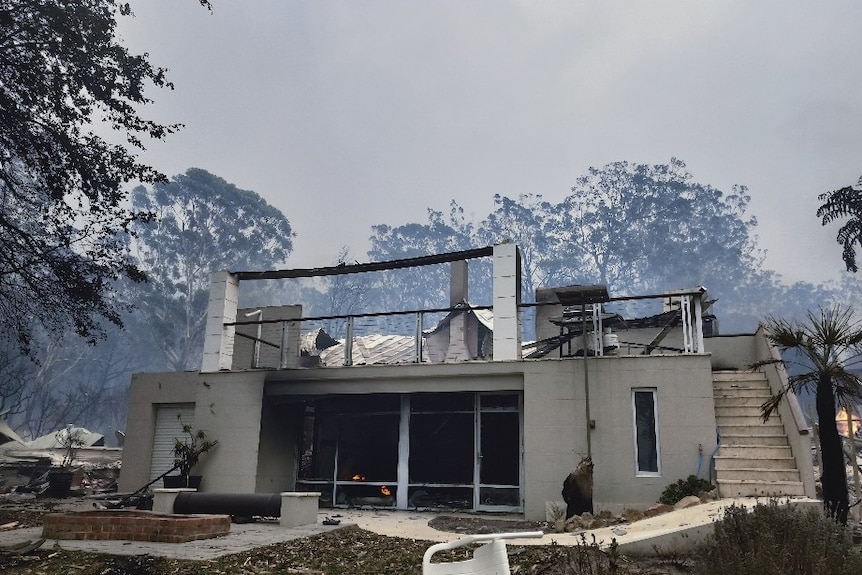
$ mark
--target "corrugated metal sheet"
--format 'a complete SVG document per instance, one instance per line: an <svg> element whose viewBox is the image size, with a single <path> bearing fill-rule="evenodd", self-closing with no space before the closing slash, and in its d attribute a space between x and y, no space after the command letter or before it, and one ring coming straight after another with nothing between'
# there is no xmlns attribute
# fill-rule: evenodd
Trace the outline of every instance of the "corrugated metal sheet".
<svg viewBox="0 0 862 575"><path fill-rule="evenodd" d="M481 309L473 310L473 312L480 323L493 332L494 322L494 318L492 310Z"/></svg>
<svg viewBox="0 0 862 575"><path fill-rule="evenodd" d="M353 365L373 365L411 363L415 361L415 338L411 336L374 334L376 335L355 336L352 351ZM344 366L344 340L338 340L337 344L321 350L319 336L331 339L323 330L315 330L302 335L301 348L307 355L315 355L319 349L320 366ZM493 331L493 312L489 310L470 310L466 313L472 313L481 325ZM423 332L426 336L434 334L450 324L452 317L464 313L463 311L452 311L432 328ZM468 308L468 303L462 305ZM426 357L423 361L429 361Z"/></svg>
<svg viewBox="0 0 862 575"><path fill-rule="evenodd" d="M488 329L493 331L493 310L485 309L470 309L466 312L472 314L477 318L478 322ZM449 325L453 317L465 312L461 309L457 309L450 312L433 327L422 331L426 335L430 335L436 333ZM469 308L469 304L463 303L456 306L456 308Z"/></svg>
<svg viewBox="0 0 862 575"><path fill-rule="evenodd" d="M354 365L366 365L412 363L415 359L415 339L409 336L393 335L369 335L355 337L353 342L352 355ZM344 340L339 340L338 344L324 350L320 353L321 365L326 366L344 366Z"/></svg>
<svg viewBox="0 0 862 575"><path fill-rule="evenodd" d="M84 428L72 426L70 430L62 429L42 436L31 441L26 444L28 448L35 450L58 448L63 447L58 438L58 434L61 437L69 433L75 434L81 441L83 446L90 446L103 444L104 437L102 434L91 432Z"/></svg>
<svg viewBox="0 0 862 575"><path fill-rule="evenodd" d="M313 356L321 355L321 351L340 343L334 339L321 328L317 328L301 336L300 343L300 350L304 355Z"/></svg>

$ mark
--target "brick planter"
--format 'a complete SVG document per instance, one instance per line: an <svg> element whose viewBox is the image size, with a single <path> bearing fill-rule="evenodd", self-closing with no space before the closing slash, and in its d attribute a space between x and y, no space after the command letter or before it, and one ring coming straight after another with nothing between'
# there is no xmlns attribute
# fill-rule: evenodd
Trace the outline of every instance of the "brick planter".
<svg viewBox="0 0 862 575"><path fill-rule="evenodd" d="M47 514L44 518L42 537L48 539L122 540L179 543L216 537L228 534L230 527L230 517L226 515L177 515L134 510L95 510L87 511Z"/></svg>

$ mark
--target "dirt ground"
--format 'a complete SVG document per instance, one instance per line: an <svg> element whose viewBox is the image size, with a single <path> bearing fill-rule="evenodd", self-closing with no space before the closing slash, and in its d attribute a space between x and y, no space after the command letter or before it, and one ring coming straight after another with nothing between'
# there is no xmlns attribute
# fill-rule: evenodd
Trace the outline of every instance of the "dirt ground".
<svg viewBox="0 0 862 575"><path fill-rule="evenodd" d="M315 575L368 574L417 575L421 573L422 556L431 542L381 536L355 527L346 527L328 533L264 547L210 561L184 561L142 556L123 557L46 548L22 555L0 551L0 573L11 575L37 574L52 575L189 575L204 572L217 575L238 574L246 575L276 573ZM677 575L685 572L686 560L680 557L648 558L621 557L601 552L586 541L582 547L540 546L508 546L512 574L523 575L603 574L638 575ZM430 519L429 524L439 530L465 534L540 529L543 525L534 522L440 515ZM17 521L15 528L39 526L43 515L55 509L67 508L70 504L61 500L28 500L12 502L0 502L0 526ZM440 558L444 560L464 559L470 551L465 549Z"/></svg>

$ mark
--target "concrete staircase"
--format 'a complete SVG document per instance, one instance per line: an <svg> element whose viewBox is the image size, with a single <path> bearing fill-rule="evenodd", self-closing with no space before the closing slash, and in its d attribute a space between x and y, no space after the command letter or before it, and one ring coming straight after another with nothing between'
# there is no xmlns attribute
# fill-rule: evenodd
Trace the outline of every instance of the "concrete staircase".
<svg viewBox="0 0 862 575"><path fill-rule="evenodd" d="M767 422L762 421L760 407L770 396L770 389L765 375L760 372L728 372L713 372L713 382L716 422L720 438L720 447L714 458L717 485L720 497L779 496L804 496L804 487L783 426L778 413L773 414Z"/></svg>

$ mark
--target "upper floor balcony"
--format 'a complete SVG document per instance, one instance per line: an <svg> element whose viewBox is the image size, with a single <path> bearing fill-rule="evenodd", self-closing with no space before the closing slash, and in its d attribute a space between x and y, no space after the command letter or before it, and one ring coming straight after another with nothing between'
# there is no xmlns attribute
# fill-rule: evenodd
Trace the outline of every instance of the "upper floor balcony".
<svg viewBox="0 0 862 575"><path fill-rule="evenodd" d="M611 296L603 286L571 286L538 289L533 302L520 301L521 269L519 251L514 244L502 244L492 247L405 260L323 268L269 272L215 273L212 284L202 371L294 368L472 361L505 361L530 359L704 352L703 335L717 333L716 319L707 312L709 305L704 288L637 296ZM237 309L240 281L362 273L443 263L451 265L450 303L449 307L323 316L305 316L301 305L290 305ZM467 298L467 263L471 258L492 258L493 288L492 305L471 305Z"/></svg>

